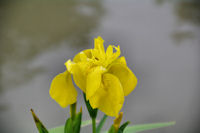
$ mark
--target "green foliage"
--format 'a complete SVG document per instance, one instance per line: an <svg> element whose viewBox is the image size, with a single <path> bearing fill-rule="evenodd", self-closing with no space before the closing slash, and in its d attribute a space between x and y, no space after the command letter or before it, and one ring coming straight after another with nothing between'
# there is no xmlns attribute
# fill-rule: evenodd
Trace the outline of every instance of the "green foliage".
<svg viewBox="0 0 200 133"><path fill-rule="evenodd" d="M97 127L96 132L99 133L100 133L101 130L107 118L107 115L104 115L99 124Z"/></svg>
<svg viewBox="0 0 200 133"><path fill-rule="evenodd" d="M74 119L71 118L71 117L67 119L66 124L62 126L59 126L55 128L53 128L48 131L36 115L32 109L31 108L32 115L34 119L36 126L38 129L39 133L80 133L80 128L83 127L93 124L91 120L82 121L81 123L82 116L82 112L81 111L77 114L76 114ZM128 122L126 122L119 127L118 132L112 124L111 128L107 131L102 132L103 133L135 133L139 132L144 131L161 128L164 127L175 125L175 122L158 123L146 124L137 125L127 126L129 124L129 120ZM101 133L101 131L102 128L106 120L107 116L105 114L104 116L101 120L98 126L97 127L97 133Z"/></svg>
<svg viewBox="0 0 200 133"><path fill-rule="evenodd" d="M109 130L108 133L117 133L117 131L113 125L112 125ZM107 133L107 132L106 131L106 133Z"/></svg>
<svg viewBox="0 0 200 133"><path fill-rule="evenodd" d="M31 111L34 121L39 132L40 133L48 133L48 131L39 119L34 112L32 108Z"/></svg>
<svg viewBox="0 0 200 133"><path fill-rule="evenodd" d="M109 130L108 133L124 133L124 130L130 122L128 121L126 122L119 127L119 129L117 129L112 125Z"/></svg>
<svg viewBox="0 0 200 133"><path fill-rule="evenodd" d="M80 133L81 124L82 120L82 112L81 112L77 114L73 123L74 129L73 133Z"/></svg>
<svg viewBox="0 0 200 133"><path fill-rule="evenodd" d="M130 122L128 121L126 122L120 126L120 127L118 131L118 133L123 133L125 128L127 127Z"/></svg>
<svg viewBox="0 0 200 133"><path fill-rule="evenodd" d="M64 129L64 133L73 133L73 125L72 127L73 123L71 118L68 118L65 125Z"/></svg>
<svg viewBox="0 0 200 133"><path fill-rule="evenodd" d="M59 126L54 128L49 129L49 133L64 133L65 125L61 125L63 126ZM87 121L82 121L81 123L81 127L84 127L92 124L92 121L90 120L85 120Z"/></svg>
<svg viewBox="0 0 200 133"><path fill-rule="evenodd" d="M86 100L86 96L84 92L83 94L85 102L87 108L91 118L96 118L98 110L99 109L93 109L90 104L89 101Z"/></svg>
<svg viewBox="0 0 200 133"><path fill-rule="evenodd" d="M168 122L164 123L159 123L145 124L132 126L128 126L125 130L125 133L129 133L138 132L149 130L156 129L164 127L166 127L170 126L175 125L175 122Z"/></svg>
<svg viewBox="0 0 200 133"><path fill-rule="evenodd" d="M144 131L155 129L162 128L162 127L166 127L170 126L175 125L175 122L168 122L164 123L159 123L145 124L137 125L127 126L127 127L124 131L123 133L135 133L139 132ZM109 131L105 131L102 133L114 133L116 132L112 132L110 131L114 129L110 129ZM120 128L124 125L125 127L124 123Z"/></svg>
<svg viewBox="0 0 200 133"><path fill-rule="evenodd" d="M82 118L82 111L79 112L79 113L75 115L75 118L71 118L73 117L67 119L64 130L64 133L80 133L80 130Z"/></svg>

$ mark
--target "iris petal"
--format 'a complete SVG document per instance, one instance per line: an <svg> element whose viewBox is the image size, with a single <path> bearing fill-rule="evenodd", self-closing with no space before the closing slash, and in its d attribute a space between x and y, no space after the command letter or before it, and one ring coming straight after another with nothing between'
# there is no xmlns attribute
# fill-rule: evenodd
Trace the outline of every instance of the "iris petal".
<svg viewBox="0 0 200 133"><path fill-rule="evenodd" d="M100 86L102 77L102 73L106 71L106 69L101 66L97 66L99 67L92 68L91 72L87 75L86 88L86 97L87 101L93 94L94 96L94 94Z"/></svg>
<svg viewBox="0 0 200 133"><path fill-rule="evenodd" d="M116 76L120 81L123 87L124 93L125 96L129 95L135 88L137 84L137 79L133 72L125 65L119 63L116 63L112 64L108 70L108 72Z"/></svg>
<svg viewBox="0 0 200 133"><path fill-rule="evenodd" d="M120 57L113 62L113 63L117 63L122 65L126 65L126 60L124 56L123 56L121 57Z"/></svg>
<svg viewBox="0 0 200 133"><path fill-rule="evenodd" d="M123 105L124 99L124 94L123 89L120 82L118 78L111 74L107 73L105 74L103 74L102 81L101 85L100 86L94 95L89 99L90 103L93 108L97 108L99 109L107 115L110 116L114 116L116 117L121 109Z"/></svg>
<svg viewBox="0 0 200 133"><path fill-rule="evenodd" d="M103 54L104 53L105 55L104 44L103 46L104 41L99 35L98 37L94 39L94 43L95 49L99 50L101 54L102 53Z"/></svg>
<svg viewBox="0 0 200 133"><path fill-rule="evenodd" d="M112 58L113 52L113 46L109 45L106 51L106 55L108 59L111 58Z"/></svg>
<svg viewBox="0 0 200 133"><path fill-rule="evenodd" d="M51 84L50 91L49 90L50 95L60 106L64 108L68 106L70 104L72 104L76 102L77 96L77 92L74 86L72 81L71 74L67 71L64 72L59 74L53 79L53 80Z"/></svg>
<svg viewBox="0 0 200 133"><path fill-rule="evenodd" d="M81 54L85 53L84 54L88 57L87 58L91 59L92 58L92 54L91 53L92 49L88 49L84 50L76 55L75 56L73 59L74 62L77 63L81 61L82 61L81 58Z"/></svg>

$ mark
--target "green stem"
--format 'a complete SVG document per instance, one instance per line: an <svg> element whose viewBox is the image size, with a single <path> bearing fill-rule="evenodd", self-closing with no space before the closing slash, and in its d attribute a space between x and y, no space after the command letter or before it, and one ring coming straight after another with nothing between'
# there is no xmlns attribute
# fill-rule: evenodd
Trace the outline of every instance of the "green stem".
<svg viewBox="0 0 200 133"><path fill-rule="evenodd" d="M96 133L96 118L92 118L92 123L93 133Z"/></svg>
<svg viewBox="0 0 200 133"><path fill-rule="evenodd" d="M107 118L107 115L104 115L97 127L96 130L97 133L101 133L100 132Z"/></svg>
<svg viewBox="0 0 200 133"><path fill-rule="evenodd" d="M76 103L72 104L70 106L70 112L72 120L74 120L76 115Z"/></svg>
<svg viewBox="0 0 200 133"><path fill-rule="evenodd" d="M96 120L98 109L93 109L90 104L88 100L86 100L86 96L84 92L83 94L85 103L88 110L90 116L92 120L92 123L93 133L96 133Z"/></svg>

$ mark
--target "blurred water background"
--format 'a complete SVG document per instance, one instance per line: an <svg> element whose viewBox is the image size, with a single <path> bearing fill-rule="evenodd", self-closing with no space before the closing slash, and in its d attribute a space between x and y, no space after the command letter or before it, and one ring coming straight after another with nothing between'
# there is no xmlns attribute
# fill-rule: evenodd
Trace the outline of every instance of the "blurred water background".
<svg viewBox="0 0 200 133"><path fill-rule="evenodd" d="M69 108L65 109L60 108L50 97L48 92L52 78L59 73L65 70L64 62L73 56L81 50L93 47L93 38L99 35L105 39L105 45L112 44L121 45L122 55L126 56L128 65L134 72L139 79L139 83L136 89L127 97L123 108L124 116L123 121L129 120L134 124L139 124L157 122L176 121L176 126L151 131L148 133L199 133L200 111L199 69L200 62L199 58L200 52L200 2L197 0L185 0L181 1L155 0L146 1L130 0L117 1L105 0L88 1L80 0L71 1L57 0L59 1L35 0L21 1L1 0L0 5L0 133L32 133L37 131L30 113L30 108L33 108L45 125L49 128L64 124L66 119L69 115ZM84 114L83 119L87 120L89 117L84 106L82 97L80 91L78 107L83 106ZM84 132L90 132L90 126L81 131ZM109 126L113 119L107 121ZM103 115L100 113L99 118Z"/></svg>

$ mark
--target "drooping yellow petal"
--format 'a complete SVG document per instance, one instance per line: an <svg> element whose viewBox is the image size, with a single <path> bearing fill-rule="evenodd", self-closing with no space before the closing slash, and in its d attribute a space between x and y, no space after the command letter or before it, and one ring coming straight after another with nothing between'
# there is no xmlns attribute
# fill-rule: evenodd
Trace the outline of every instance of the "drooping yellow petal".
<svg viewBox="0 0 200 133"><path fill-rule="evenodd" d="M137 79L133 72L126 66L122 64L117 63L113 63L108 70L108 72L116 76L117 76L121 83L123 87L124 93L125 96L129 95L135 88L137 84Z"/></svg>
<svg viewBox="0 0 200 133"><path fill-rule="evenodd" d="M124 99L124 94L123 89L120 82L118 78L111 74L107 73L105 73L102 78L102 82L99 89L96 92L89 100L90 103L93 108L97 108L103 112L107 115L109 116L113 116L117 117L117 116L123 105Z"/></svg>
<svg viewBox="0 0 200 133"><path fill-rule="evenodd" d="M64 72L59 74L58 74L53 80L51 84L50 91L49 90L50 95L60 106L64 108L68 106L70 104L72 104L76 102L77 98L77 92L74 86L72 81L71 74L67 71Z"/></svg>
<svg viewBox="0 0 200 133"><path fill-rule="evenodd" d="M68 60L65 64L68 71L73 74L73 77L74 81L79 88L84 92L85 92L86 86L86 78L87 74L92 66L92 63L84 61L83 62L81 61L77 63L73 62L70 60Z"/></svg>
<svg viewBox="0 0 200 133"><path fill-rule="evenodd" d="M98 89L99 89L101 82L102 76L102 72L103 74L106 70L104 67L100 66L92 68L87 76L86 87L86 97L87 101L93 94L94 96L94 94L97 90Z"/></svg>

